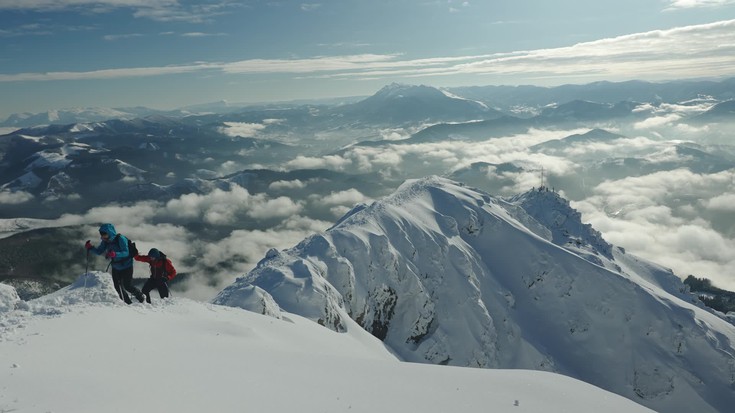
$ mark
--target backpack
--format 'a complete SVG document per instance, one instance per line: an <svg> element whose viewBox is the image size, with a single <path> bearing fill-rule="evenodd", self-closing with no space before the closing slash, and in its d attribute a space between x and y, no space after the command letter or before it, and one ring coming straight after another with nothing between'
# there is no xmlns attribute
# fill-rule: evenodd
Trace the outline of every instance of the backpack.
<svg viewBox="0 0 735 413"><path fill-rule="evenodd" d="M133 259L132 258L139 255L138 249L137 248L135 242L132 242L129 237L128 239L126 236L127 241L127 245L129 253L129 258ZM116 234L116 242L120 242L119 241L120 234Z"/></svg>
<svg viewBox="0 0 735 413"><path fill-rule="evenodd" d="M159 250L159 254L160 254L159 258L156 260L161 261L161 273L159 274L156 273L153 266L153 263L149 263L151 274L151 276L156 276L156 275L165 277L167 280L169 274L167 270L167 266L168 260L166 254ZM174 278L176 274L174 270Z"/></svg>
<svg viewBox="0 0 735 413"><path fill-rule="evenodd" d="M162 262L162 273L164 277L168 278L167 265L166 267L167 261L167 259L166 254L159 250L160 255L160 259Z"/></svg>

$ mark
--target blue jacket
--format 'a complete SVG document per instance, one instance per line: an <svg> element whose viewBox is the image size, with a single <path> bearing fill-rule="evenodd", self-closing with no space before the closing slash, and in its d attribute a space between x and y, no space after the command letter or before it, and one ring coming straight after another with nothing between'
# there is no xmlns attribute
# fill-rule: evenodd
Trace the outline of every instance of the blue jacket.
<svg viewBox="0 0 735 413"><path fill-rule="evenodd" d="M105 222L99 229L99 231L109 234L108 241L102 240L98 246L90 249L93 252L98 255L104 255L110 250L114 251L116 255L111 264L113 269L122 270L129 268L133 266L133 257L131 257L128 248L128 241L126 237L117 233L113 225Z"/></svg>

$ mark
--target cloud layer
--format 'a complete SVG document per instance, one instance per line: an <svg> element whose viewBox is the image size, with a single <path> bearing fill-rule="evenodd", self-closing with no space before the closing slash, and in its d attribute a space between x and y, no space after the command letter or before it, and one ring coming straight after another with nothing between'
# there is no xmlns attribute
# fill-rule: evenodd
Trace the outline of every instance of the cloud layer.
<svg viewBox="0 0 735 413"><path fill-rule="evenodd" d="M620 130L621 125L606 125L607 129L625 135L616 139L581 141L556 149L533 150L534 145L588 132L590 129L547 130L533 129L521 134L475 140L460 140L407 144L386 139L383 145L355 146L336 154L318 157L299 156L286 165L289 169L324 168L342 171L377 172L395 180L435 173L451 173L478 163L486 164L485 178L471 184L486 186L495 195L510 196L540 185L542 168L547 180L562 185L557 187L583 215L583 221L593 224L609 242L624 247L630 252L671 268L680 276L694 275L711 279L720 287L735 290L732 269L735 263L735 170L716 171L717 165L710 157L719 153L722 148L686 144L691 139L704 143L708 136L705 129L690 130L682 113L696 114L709 109L711 101L696 105L662 105L642 110L649 116ZM359 194L347 192L321 198L325 201L344 198L354 203L361 201ZM701 158L680 149L681 144L711 153ZM692 171L703 162L715 171L706 173ZM522 169L498 169L493 165L512 164ZM273 186L298 186L298 182L281 182Z"/></svg>
<svg viewBox="0 0 735 413"><path fill-rule="evenodd" d="M240 7L237 3L229 0L220 0L185 4L177 0L24 0L20 1L14 0L0 0L0 10L21 10L26 11L49 12L75 10L88 13L108 13L120 9L128 9L132 11L134 17L164 22L177 22L200 23L210 22L213 17L224 14L230 7Z"/></svg>
<svg viewBox="0 0 735 413"><path fill-rule="evenodd" d="M0 82L83 80L159 76L191 73L233 75L249 75L282 73L308 78L312 77L339 79L374 79L404 77L439 77L470 75L494 76L501 79L516 76L557 79L561 81L568 78L581 79L603 78L609 80L636 79L667 79L732 75L732 68L735 64L735 19L712 23L645 32L581 43L572 46L486 55L472 55L456 57L439 57L424 59L403 59L401 54L368 54L287 59L253 59L231 62L200 62L183 65L123 68L70 72L0 74Z"/></svg>

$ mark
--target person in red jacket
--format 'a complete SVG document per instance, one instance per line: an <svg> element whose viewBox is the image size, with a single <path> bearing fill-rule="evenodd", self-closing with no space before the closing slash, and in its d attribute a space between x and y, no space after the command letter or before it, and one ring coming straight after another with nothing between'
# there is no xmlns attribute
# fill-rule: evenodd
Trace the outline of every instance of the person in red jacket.
<svg viewBox="0 0 735 413"><path fill-rule="evenodd" d="M151 304L150 293L153 289L157 289L161 298L165 298L169 297L168 281L172 280L176 275L176 271L171 262L162 252L155 248L151 248L147 255L139 255L134 257L135 260L149 263L151 272L151 275L142 288L142 292L145 296L146 302Z"/></svg>

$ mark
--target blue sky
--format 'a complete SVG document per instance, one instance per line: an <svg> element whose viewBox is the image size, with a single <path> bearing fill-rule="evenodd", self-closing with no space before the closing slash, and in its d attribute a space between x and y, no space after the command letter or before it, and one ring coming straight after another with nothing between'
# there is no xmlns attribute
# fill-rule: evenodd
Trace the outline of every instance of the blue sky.
<svg viewBox="0 0 735 413"><path fill-rule="evenodd" d="M267 0L0 0L0 120L13 113L77 107L119 107L139 105L163 109L224 99L233 102L259 102L371 94L390 82L443 86L517 84L549 85L640 79L655 81L684 78L714 78L735 76L735 0L495 0L316 0L311 2Z"/></svg>

